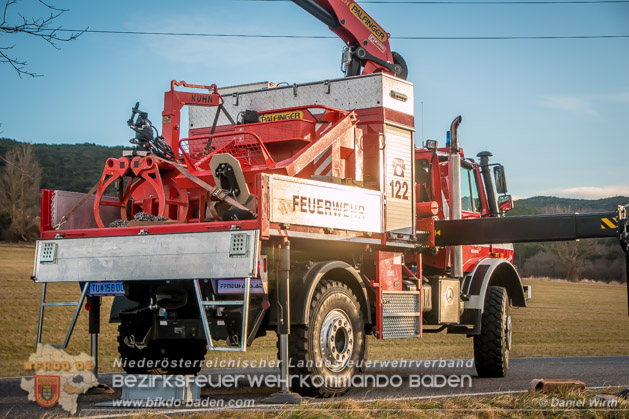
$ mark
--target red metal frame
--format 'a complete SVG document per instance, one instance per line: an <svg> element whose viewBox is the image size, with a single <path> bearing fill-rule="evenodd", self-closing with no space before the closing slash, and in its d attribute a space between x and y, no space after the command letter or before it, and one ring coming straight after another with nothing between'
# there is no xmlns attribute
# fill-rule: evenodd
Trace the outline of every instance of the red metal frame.
<svg viewBox="0 0 629 419"><path fill-rule="evenodd" d="M186 104L209 106L220 106L224 102L215 85L206 86L173 81L165 94L164 111L164 135L186 170L209 185L215 184L209 163L213 155L226 152L239 160L246 181L250 190L257 191L256 180L260 173L273 173L308 178L315 172L314 163L317 157L327 152L331 153L332 159L330 175L338 177L350 177L362 181L362 154L359 131L356 127L358 121L355 113L320 105L273 109L262 112L262 116L274 113L295 113L298 117L294 119L276 120L232 126L232 125L214 127L215 132L207 128L192 130L190 137L179 140L180 109ZM96 225L107 233L95 232L89 233L90 229L74 230L61 230L67 237L135 234L136 230L127 228L106 229L100 214L101 206L115 206L120 208L120 218L125 220L140 211L159 216L165 216L180 223L199 223L204 225L200 230L208 229L205 225L207 199L215 200L204 188L167 161L155 159L150 155L107 159L95 197L93 211ZM161 232L200 231L197 227L168 227L156 228ZM118 189L118 202L103 198L115 183ZM176 91L175 86L209 90L209 94ZM53 227L42 222L42 238ZM51 203L42 201L42 215ZM48 193L41 200L51 200ZM221 221L213 220L216 226L222 225Z"/></svg>
<svg viewBox="0 0 629 419"><path fill-rule="evenodd" d="M220 106L224 102L222 97L218 92L216 84L208 85L202 85L190 84L183 81L179 81L172 80L169 92L165 92L164 99L164 110L162 114L162 133L165 140L170 146L177 158L179 138L180 136L180 111L184 105L207 106ZM201 89L207 90L211 93L201 93L178 91L175 90L175 86L180 86L188 88Z"/></svg>
<svg viewBox="0 0 629 419"><path fill-rule="evenodd" d="M120 207L120 217L124 220L128 220L128 208L131 198L135 199L131 208L131 215L141 211L180 220L185 220L187 215L189 202L188 196L177 184L174 177L173 166L167 163L157 161L150 156L144 157L136 156L131 159L124 157L119 159L111 158L107 160L94 200L93 209L96 223L99 228L105 228L100 213L101 206L115 206ZM115 181L119 182L119 202L114 202L102 199L106 191ZM125 179L127 179L126 187L124 187Z"/></svg>
<svg viewBox="0 0 629 419"><path fill-rule="evenodd" d="M55 192L52 190L42 189L40 197L40 234L43 234L44 232L52 229L52 213L51 215L52 202Z"/></svg>

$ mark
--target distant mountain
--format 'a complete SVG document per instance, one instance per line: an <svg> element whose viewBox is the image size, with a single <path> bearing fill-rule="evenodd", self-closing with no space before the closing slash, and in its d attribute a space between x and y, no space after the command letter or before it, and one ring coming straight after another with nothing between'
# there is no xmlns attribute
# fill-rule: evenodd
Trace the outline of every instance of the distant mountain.
<svg viewBox="0 0 629 419"><path fill-rule="evenodd" d="M629 197L621 196L599 199L584 199L562 198L547 196L536 196L529 198L516 200L514 203L514 209L508 212L508 216L525 215L562 213L580 212L578 213L593 212L615 211L619 205L625 205L629 204Z"/></svg>
<svg viewBox="0 0 629 419"><path fill-rule="evenodd" d="M607 282L611 281L624 282L626 278L625 257L617 238L608 238L604 239L586 239L575 242L535 243L523 243L515 244L515 262L521 275L526 276L546 276L556 278L568 278L572 280L588 278ZM509 211L508 216L566 213L611 212L616 211L618 206L629 204L629 197L620 196L593 200L563 198L544 196L538 196L530 198L515 200L513 211Z"/></svg>
<svg viewBox="0 0 629 419"><path fill-rule="evenodd" d="M60 144L56 145L44 144L32 144L36 155L43 170L42 189L56 189L80 192L88 192L93 185L98 181L102 173L107 158L121 156L123 149L131 147L115 146L111 147L87 143L81 144ZM4 156L8 150L22 143L11 139L0 138L0 156ZM0 168L6 163L0 159Z"/></svg>

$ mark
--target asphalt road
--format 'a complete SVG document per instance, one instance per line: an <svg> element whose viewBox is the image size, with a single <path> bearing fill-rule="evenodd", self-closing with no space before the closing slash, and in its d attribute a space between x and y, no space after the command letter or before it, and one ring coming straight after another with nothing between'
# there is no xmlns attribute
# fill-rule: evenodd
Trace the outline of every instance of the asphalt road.
<svg viewBox="0 0 629 419"><path fill-rule="evenodd" d="M473 366L464 366L449 367L439 360L431 361L419 361L410 368L377 363L366 370L361 379L355 380L354 387L339 399L367 400L384 399L392 400L399 399L447 397L456 395L519 392L526 391L533 378L560 378L582 380L588 388L629 386L629 356L608 357L523 358L512 359L508 376L504 378L478 378ZM275 382L280 371L273 369L213 369L202 371L202 375L213 383L213 387L202 387L201 400L214 400L224 404L225 408L229 403L242 404L244 400L251 400L256 408L273 408L277 406L263 404L262 400L279 389L252 385L253 376ZM51 415L68 416L59 406L45 409L27 400L26 394L20 387L20 378L2 378L0 382L0 417L38 417L44 414ZM113 394L88 394L79 396L79 416L111 417L130 413L130 409L95 406L101 403L119 399L122 393L118 387ZM462 376L463 386L443 386L447 377ZM113 374L101 374L99 380L112 386ZM320 399L306 399L306 403L316 406ZM236 381L231 379L236 375L240 375ZM186 411L198 411L198 409L186 409Z"/></svg>

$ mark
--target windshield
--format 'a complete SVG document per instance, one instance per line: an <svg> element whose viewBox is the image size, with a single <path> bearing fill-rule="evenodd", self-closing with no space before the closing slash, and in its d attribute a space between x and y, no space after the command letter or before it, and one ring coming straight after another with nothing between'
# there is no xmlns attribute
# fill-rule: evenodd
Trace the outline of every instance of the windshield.
<svg viewBox="0 0 629 419"><path fill-rule="evenodd" d="M462 165L461 168L461 205L462 210L480 213L481 211L481 206L478 183L475 175L475 171L471 168L466 167Z"/></svg>

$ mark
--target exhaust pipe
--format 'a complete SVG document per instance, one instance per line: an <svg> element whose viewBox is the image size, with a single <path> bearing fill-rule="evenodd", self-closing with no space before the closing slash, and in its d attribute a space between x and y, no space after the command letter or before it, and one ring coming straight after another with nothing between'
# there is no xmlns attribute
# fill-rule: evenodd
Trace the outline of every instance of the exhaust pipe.
<svg viewBox="0 0 629 419"><path fill-rule="evenodd" d="M462 118L459 114L452 122L450 128L451 137L450 144L451 153L458 153L459 149L458 144L458 128L459 126L462 121Z"/></svg>
<svg viewBox="0 0 629 419"><path fill-rule="evenodd" d="M457 116L452 122L450 128L451 139L450 146L451 153L449 156L449 170L451 194L451 214L450 218L453 220L459 220L462 218L461 191L460 157L458 145L458 127L462 120L461 116ZM463 278L463 265L462 246L453 246L452 253L452 269L451 273L454 278Z"/></svg>
<svg viewBox="0 0 629 419"><path fill-rule="evenodd" d="M496 193L494 185L489 167L489 158L492 157L492 153L487 151L483 151L478 154L480 171L482 176L488 202L490 215L492 217L498 216L499 212Z"/></svg>

